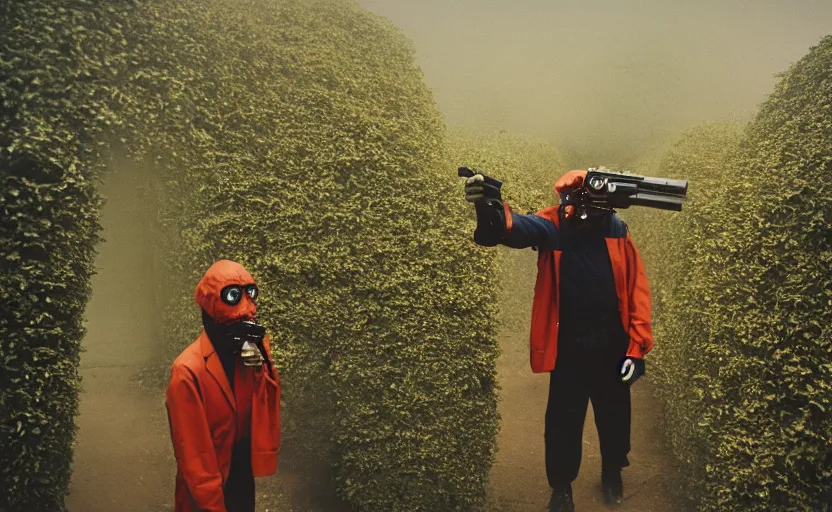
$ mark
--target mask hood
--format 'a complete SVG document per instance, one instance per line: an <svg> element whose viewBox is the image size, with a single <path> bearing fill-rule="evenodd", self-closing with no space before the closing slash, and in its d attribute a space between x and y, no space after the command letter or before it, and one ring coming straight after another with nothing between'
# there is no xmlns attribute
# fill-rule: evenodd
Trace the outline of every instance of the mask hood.
<svg viewBox="0 0 832 512"><path fill-rule="evenodd" d="M241 320L253 320L256 313L256 304L244 293L239 303L233 306L225 303L221 298L222 289L231 285L239 285L244 286L256 283L248 271L241 264L228 260L220 260L213 264L207 271L196 287L194 297L197 304L218 324L226 324Z"/></svg>

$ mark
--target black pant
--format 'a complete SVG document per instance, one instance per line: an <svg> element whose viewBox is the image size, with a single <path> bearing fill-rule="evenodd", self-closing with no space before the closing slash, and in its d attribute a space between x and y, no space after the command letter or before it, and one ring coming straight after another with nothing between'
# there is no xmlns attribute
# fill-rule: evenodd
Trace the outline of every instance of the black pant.
<svg viewBox="0 0 832 512"><path fill-rule="evenodd" d="M255 512L255 485L251 460L251 446L250 439L245 439L235 445L228 477L223 489L225 505L228 512Z"/></svg>
<svg viewBox="0 0 832 512"><path fill-rule="evenodd" d="M547 477L552 488L558 488L575 480L578 474L582 455L582 437L588 402L592 402L600 444L603 469L618 469L629 466L631 407L629 386L620 381L619 365L626 353L627 341L622 329L594 328L577 336L569 335L561 336L555 370L550 373L550 387L545 423L545 454Z"/></svg>

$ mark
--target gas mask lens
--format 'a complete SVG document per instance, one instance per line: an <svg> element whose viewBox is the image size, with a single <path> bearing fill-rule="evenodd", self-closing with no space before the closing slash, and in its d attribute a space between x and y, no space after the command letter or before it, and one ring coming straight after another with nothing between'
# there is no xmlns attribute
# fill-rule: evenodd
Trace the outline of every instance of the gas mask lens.
<svg viewBox="0 0 832 512"><path fill-rule="evenodd" d="M239 285L232 285L224 288L221 292L221 299L227 304L233 306L237 305L240 301L242 299L243 293L247 294L251 300L256 300L258 294L258 290L257 286L252 284L252 285L243 286Z"/></svg>

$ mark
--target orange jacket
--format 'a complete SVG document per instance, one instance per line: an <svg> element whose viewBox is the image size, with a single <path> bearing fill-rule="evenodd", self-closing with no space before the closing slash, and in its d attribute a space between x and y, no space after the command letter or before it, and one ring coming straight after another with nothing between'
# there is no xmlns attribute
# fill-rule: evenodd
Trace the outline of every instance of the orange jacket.
<svg viewBox="0 0 832 512"><path fill-rule="evenodd" d="M620 233L611 233L606 238L614 277L622 324L630 339L627 356L641 358L653 348L653 339L650 320L651 300L647 279L640 256L627 230ZM557 356L559 317L559 290L560 250L540 251L538 258L538 271L533 301L530 340L530 359L532 371L536 373L548 372L554 369ZM554 206L540 211L534 214L552 221L559 230L559 206ZM511 213L508 209L508 214L506 222L507 230L511 229Z"/></svg>
<svg viewBox="0 0 832 512"><path fill-rule="evenodd" d="M233 446L248 434L251 439L252 470L255 477L271 475L276 471L280 444L280 381L271 356L269 338L265 336L263 343L268 361L258 368L246 367L239 358L235 366L233 392L220 360L204 329L198 339L186 348L173 363L166 395L166 405L177 466L175 498L177 512L226 512L223 490L230 468ZM197 288L196 301L219 321L235 320L241 310L245 318L253 318L254 304L243 301L234 309L218 302L219 291L228 284L248 284L254 281L237 263L222 261L212 266Z"/></svg>

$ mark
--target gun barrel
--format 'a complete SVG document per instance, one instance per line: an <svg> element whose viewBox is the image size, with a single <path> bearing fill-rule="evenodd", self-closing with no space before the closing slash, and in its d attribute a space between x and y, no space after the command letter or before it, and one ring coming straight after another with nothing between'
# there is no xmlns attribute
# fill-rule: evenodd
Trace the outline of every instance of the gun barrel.
<svg viewBox="0 0 832 512"><path fill-rule="evenodd" d="M628 208L632 206L641 206L674 211L681 211L683 202L686 198L688 184L686 180L669 179L607 172L593 170L588 173L586 180L587 185L586 194L593 203L602 204L606 203L614 208Z"/></svg>
<svg viewBox="0 0 832 512"><path fill-rule="evenodd" d="M688 185L687 180L667 179L663 178L646 177L638 183L639 190L656 194L667 195L681 197L686 197Z"/></svg>
<svg viewBox="0 0 832 512"><path fill-rule="evenodd" d="M645 192L641 192L629 197L629 205L639 206L643 206L666 210L677 211L682 211L682 207L684 198L680 196L675 196L656 194Z"/></svg>

